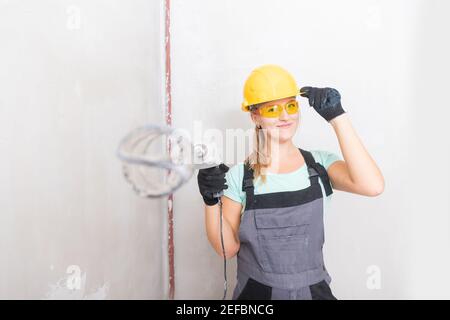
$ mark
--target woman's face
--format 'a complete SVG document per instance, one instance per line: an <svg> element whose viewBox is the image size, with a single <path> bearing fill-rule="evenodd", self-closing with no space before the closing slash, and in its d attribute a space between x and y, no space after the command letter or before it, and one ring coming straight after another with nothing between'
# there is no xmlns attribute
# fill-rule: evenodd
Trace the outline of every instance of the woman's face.
<svg viewBox="0 0 450 320"><path fill-rule="evenodd" d="M251 111L251 116L256 125L260 125L267 133L270 138L281 143L285 142L289 140L294 136L298 126L299 122L300 114L300 110L294 114L288 114L284 108L283 108L281 113L279 117L273 118L267 118L260 115L258 110ZM260 108L261 107L269 105L279 104L283 105L292 100L296 97L290 97L286 98L272 101L261 104Z"/></svg>

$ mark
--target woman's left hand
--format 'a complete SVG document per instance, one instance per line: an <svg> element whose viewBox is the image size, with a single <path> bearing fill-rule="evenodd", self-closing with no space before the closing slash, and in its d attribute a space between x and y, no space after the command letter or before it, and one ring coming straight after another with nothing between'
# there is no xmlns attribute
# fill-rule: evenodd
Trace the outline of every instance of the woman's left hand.
<svg viewBox="0 0 450 320"><path fill-rule="evenodd" d="M334 118L344 113L345 113L341 105L341 97L339 93L336 89L332 88L322 88L308 87L304 87L300 89L300 96L308 98L310 106L314 108L325 120L329 122Z"/></svg>

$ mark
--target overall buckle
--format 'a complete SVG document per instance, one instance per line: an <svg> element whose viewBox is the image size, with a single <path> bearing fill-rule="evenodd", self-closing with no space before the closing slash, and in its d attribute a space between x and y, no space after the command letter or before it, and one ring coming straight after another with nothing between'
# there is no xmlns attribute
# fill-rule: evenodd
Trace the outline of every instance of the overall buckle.
<svg viewBox="0 0 450 320"><path fill-rule="evenodd" d="M248 179L244 179L243 184L243 191L245 191L247 189L252 189L254 188L252 179L250 178Z"/></svg>
<svg viewBox="0 0 450 320"><path fill-rule="evenodd" d="M312 167L308 167L308 169L309 177L312 178L316 176L319 176L319 174L317 170Z"/></svg>

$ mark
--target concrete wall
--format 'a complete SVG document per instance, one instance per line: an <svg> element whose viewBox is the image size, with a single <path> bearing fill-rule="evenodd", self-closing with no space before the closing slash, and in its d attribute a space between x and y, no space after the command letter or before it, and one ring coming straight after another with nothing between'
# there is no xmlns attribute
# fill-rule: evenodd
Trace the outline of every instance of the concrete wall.
<svg viewBox="0 0 450 320"><path fill-rule="evenodd" d="M139 199L123 179L121 164L115 155L119 139L134 127L150 122L160 122L163 116L162 99L163 74L161 58L161 3L156 1L82 0L5 1L0 2L0 138L0 238L0 298L40 299L53 298L62 299L165 298L166 292L163 240L164 228L163 202Z"/></svg>
<svg viewBox="0 0 450 320"><path fill-rule="evenodd" d="M446 122L450 114L445 95L450 65L447 61L450 46L443 35L448 28L446 13L450 6L445 0L283 1L262 0L230 1L172 0L172 70L173 126L194 132L194 125L223 132L227 129L247 130L253 127L249 116L240 111L243 81L254 67L267 63L281 64L293 73L300 85L336 87L341 93L343 104L363 142L382 170L386 180L386 191L375 199L339 192L334 193L331 211L325 218L326 230L325 258L336 296L341 299L447 298L450 233L448 188L450 151L446 138L450 133ZM167 299L166 199L150 200L137 198L122 177L121 165L115 156L117 144L124 134L145 123L164 123L163 1L74 0L10 1L0 0L0 263L0 298L53 299ZM174 194L176 299L217 299L222 297L223 274L222 261L209 245L205 235L203 205L194 177ZM339 145L331 127L302 101L302 118L295 142L306 149L323 149L339 153ZM230 296L235 284L235 260L230 260L228 273ZM231 146L226 153L240 153L240 148ZM243 154L226 164L243 160Z"/></svg>
<svg viewBox="0 0 450 320"><path fill-rule="evenodd" d="M445 124L450 114L445 95L449 66L447 59L450 47L444 36L448 21L444 14L449 8L447 1L365 0L274 1L268 0L225 1L173 0L172 20L174 125L192 130L192 123L199 120L204 129L252 128L250 117L240 111L243 82L253 68L266 63L276 63L284 66L294 74L300 85L336 87L342 94L343 105L365 145L382 170L386 180L386 191L376 199L340 192L334 193L331 213L326 218L325 260L333 280L332 287L337 297L343 299L372 299L450 297L446 289L448 281L444 276L450 265L449 248L450 242L448 168L450 154L448 141L449 127ZM198 192L194 179L175 196L177 298L221 298L223 284L222 261L208 244L204 230L202 200L188 201ZM301 147L340 152L336 137L331 127L303 102L302 119L295 141ZM230 290L234 287L235 261L231 261Z"/></svg>

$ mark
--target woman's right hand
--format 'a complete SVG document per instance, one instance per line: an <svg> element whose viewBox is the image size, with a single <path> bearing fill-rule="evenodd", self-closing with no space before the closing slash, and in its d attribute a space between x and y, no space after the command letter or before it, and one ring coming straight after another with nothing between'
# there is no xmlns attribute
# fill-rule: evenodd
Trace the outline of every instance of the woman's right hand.
<svg viewBox="0 0 450 320"><path fill-rule="evenodd" d="M205 169L200 169L197 176L198 183L200 194L201 194L206 205L212 206L218 203L218 198L215 198L213 195L222 191L228 188L226 184L225 174L230 168L223 163L218 166L213 167Z"/></svg>

